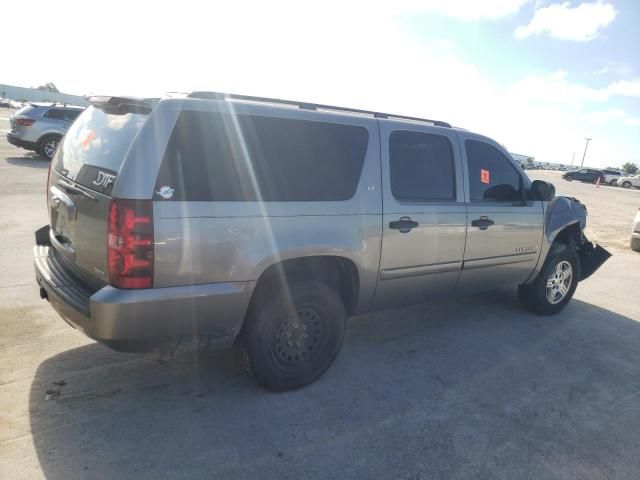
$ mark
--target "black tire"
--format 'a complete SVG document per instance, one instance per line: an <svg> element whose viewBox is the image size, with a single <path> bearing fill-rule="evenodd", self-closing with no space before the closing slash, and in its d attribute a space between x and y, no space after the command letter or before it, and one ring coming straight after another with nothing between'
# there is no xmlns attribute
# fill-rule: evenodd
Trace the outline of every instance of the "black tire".
<svg viewBox="0 0 640 480"><path fill-rule="evenodd" d="M40 139L37 146L37 152L42 156L49 160L51 160L59 143L62 138L58 135L47 135ZM55 142L55 147L52 147Z"/></svg>
<svg viewBox="0 0 640 480"><path fill-rule="evenodd" d="M344 338L346 314L344 305L339 295L325 284L318 281L305 281L292 284L286 292L258 292L259 297L253 302L238 340L237 350L240 355L243 368L262 386L273 391L286 391L306 385L316 380L330 367L340 350Z"/></svg>
<svg viewBox="0 0 640 480"><path fill-rule="evenodd" d="M626 189L630 188L631 186L631 182L627 181L626 181L622 183L622 187Z"/></svg>
<svg viewBox="0 0 640 480"><path fill-rule="evenodd" d="M518 286L518 297L522 305L527 309L535 313L542 315L552 315L558 313L565 308L573 296L581 275L581 268L580 259L575 249L571 246L560 243L556 243L552 247L543 267L534 281L529 284ZM552 303L547 296L547 282L557 266L562 262L568 262L571 266L571 281L563 298L557 303Z"/></svg>
<svg viewBox="0 0 640 480"><path fill-rule="evenodd" d="M609 182L609 185L613 187L617 186L617 181L618 180L614 179Z"/></svg>
<svg viewBox="0 0 640 480"><path fill-rule="evenodd" d="M567 176L566 175L565 180L570 182L571 180L572 182L573 178L572 176Z"/></svg>

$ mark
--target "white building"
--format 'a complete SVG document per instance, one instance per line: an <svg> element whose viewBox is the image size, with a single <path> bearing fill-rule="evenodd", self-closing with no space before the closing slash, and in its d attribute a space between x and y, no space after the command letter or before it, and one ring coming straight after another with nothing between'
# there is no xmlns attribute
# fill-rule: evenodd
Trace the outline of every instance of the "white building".
<svg viewBox="0 0 640 480"><path fill-rule="evenodd" d="M89 105L82 96L52 92L31 88L20 87L4 84L0 84L0 98L6 98L11 100L31 102L52 102L80 106Z"/></svg>

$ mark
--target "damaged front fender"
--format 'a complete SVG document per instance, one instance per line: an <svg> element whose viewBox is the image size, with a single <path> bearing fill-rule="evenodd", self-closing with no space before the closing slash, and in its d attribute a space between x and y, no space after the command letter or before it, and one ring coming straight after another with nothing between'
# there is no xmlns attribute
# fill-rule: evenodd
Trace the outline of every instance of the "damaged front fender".
<svg viewBox="0 0 640 480"><path fill-rule="evenodd" d="M584 280L593 274L611 255L607 250L600 246L588 241L583 232L586 225L587 210L585 205L573 197L556 196L545 207L545 226L540 257L536 268L527 283L535 279L542 268L552 246L557 241L575 245L581 260L581 276L580 280Z"/></svg>

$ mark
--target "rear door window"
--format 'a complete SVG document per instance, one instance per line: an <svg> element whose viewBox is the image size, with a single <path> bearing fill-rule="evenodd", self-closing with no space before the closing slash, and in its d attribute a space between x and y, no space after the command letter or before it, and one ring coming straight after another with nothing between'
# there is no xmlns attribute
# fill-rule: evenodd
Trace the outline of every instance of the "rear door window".
<svg viewBox="0 0 640 480"><path fill-rule="evenodd" d="M77 118L68 131L58 151L54 166L55 170L68 178L77 182L86 187L105 193L110 193L114 181L130 144L148 116L141 113L109 114L98 108L90 106Z"/></svg>
<svg viewBox="0 0 640 480"><path fill-rule="evenodd" d="M515 202L522 200L520 175L509 159L496 148L487 143L474 140L466 140L465 144L470 188L470 198L471 202L486 201Z"/></svg>
<svg viewBox="0 0 640 480"><path fill-rule="evenodd" d="M156 195L159 200L163 186L174 186L173 200L198 201L336 201L349 199L355 194L367 149L369 131L361 126L252 115L233 115L211 112L184 111L180 114L167 146L156 184Z"/></svg>
<svg viewBox="0 0 640 480"><path fill-rule="evenodd" d="M453 153L450 141L445 136L412 131L393 131L390 136L389 142L391 191L395 198L402 201L442 201L455 199L455 186Z"/></svg>

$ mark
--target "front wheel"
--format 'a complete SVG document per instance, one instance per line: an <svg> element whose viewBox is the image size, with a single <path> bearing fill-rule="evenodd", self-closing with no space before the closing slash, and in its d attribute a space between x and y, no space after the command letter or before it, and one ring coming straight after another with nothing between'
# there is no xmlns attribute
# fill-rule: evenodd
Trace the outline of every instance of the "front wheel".
<svg viewBox="0 0 640 480"><path fill-rule="evenodd" d="M264 387L273 391L285 391L300 387L315 381L331 366L343 343L346 317L344 305L339 295L324 283L316 281L297 282L283 289L287 291L260 294L252 306L240 336L237 346L245 368Z"/></svg>
<svg viewBox="0 0 640 480"><path fill-rule="evenodd" d="M609 185L613 187L617 186L617 180L613 179L615 180L611 180L609 184Z"/></svg>
<svg viewBox="0 0 640 480"><path fill-rule="evenodd" d="M574 179L570 176L566 176L568 177L565 177L565 180L570 182Z"/></svg>
<svg viewBox="0 0 640 480"><path fill-rule="evenodd" d="M552 315L561 311L571 299L574 293L581 275L581 268L580 259L575 249L571 246L564 244L554 244L542 269L534 281L530 284L518 286L518 294L520 303L529 310L542 315Z"/></svg>

